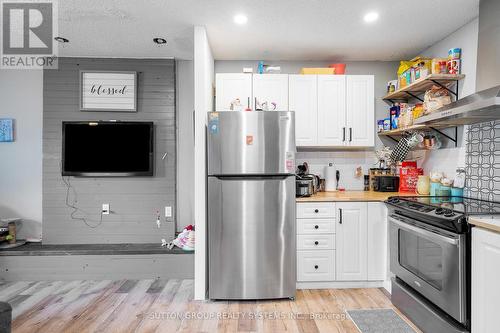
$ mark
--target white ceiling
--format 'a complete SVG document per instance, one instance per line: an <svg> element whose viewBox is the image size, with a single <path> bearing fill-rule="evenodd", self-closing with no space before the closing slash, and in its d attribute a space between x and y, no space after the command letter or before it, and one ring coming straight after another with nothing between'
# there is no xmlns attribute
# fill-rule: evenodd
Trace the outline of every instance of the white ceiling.
<svg viewBox="0 0 500 333"><path fill-rule="evenodd" d="M70 43L60 47L59 56L134 57L172 57L186 59L192 58L192 27L197 24L206 26L214 57L219 60L336 60L340 61L365 60L397 60L411 57L470 21L478 15L479 0L248 0L59 0L59 35L69 39ZM363 15L370 11L377 11L380 15L379 21L371 24L364 23ZM248 23L242 27L233 23L233 15L244 12L248 17ZM166 38L169 45L160 47L152 43L152 38L157 36Z"/></svg>

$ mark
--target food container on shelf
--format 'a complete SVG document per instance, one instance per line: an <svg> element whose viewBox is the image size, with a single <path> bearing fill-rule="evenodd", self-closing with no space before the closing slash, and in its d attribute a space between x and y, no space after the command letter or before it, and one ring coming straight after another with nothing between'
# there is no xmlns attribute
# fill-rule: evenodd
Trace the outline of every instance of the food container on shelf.
<svg viewBox="0 0 500 333"><path fill-rule="evenodd" d="M413 66L414 70L414 79L415 81L426 77L431 73L432 67L432 59L428 58L421 58L419 57L414 59L417 63Z"/></svg>
<svg viewBox="0 0 500 333"><path fill-rule="evenodd" d="M460 59L461 57L461 48L453 48L448 51L448 59Z"/></svg>
<svg viewBox="0 0 500 333"><path fill-rule="evenodd" d="M335 74L335 68L302 68L300 72L300 74L308 75Z"/></svg>
<svg viewBox="0 0 500 333"><path fill-rule="evenodd" d="M377 123L377 132L379 133L383 131L384 131L384 120L382 119L383 120L378 120Z"/></svg>
<svg viewBox="0 0 500 333"><path fill-rule="evenodd" d="M391 93L397 90L398 88L398 80L392 80L387 83L387 93Z"/></svg>
<svg viewBox="0 0 500 333"><path fill-rule="evenodd" d="M400 107L399 105L395 105L390 108L390 119L391 129L397 129L398 127L398 119L400 115Z"/></svg>
<svg viewBox="0 0 500 333"><path fill-rule="evenodd" d="M346 73L345 72L346 64L344 63L338 63L334 64L330 64L329 67L334 69L334 74L342 75Z"/></svg>
<svg viewBox="0 0 500 333"><path fill-rule="evenodd" d="M448 74L456 74L454 75L460 74L460 70L461 60L459 59L449 59L447 62L447 66Z"/></svg>
<svg viewBox="0 0 500 333"><path fill-rule="evenodd" d="M433 60L432 58L432 63L431 70L432 74L445 74L448 72L447 67L447 59L441 58L434 58Z"/></svg>
<svg viewBox="0 0 500 333"><path fill-rule="evenodd" d="M390 118L385 118L383 124L383 130L385 131L389 131L391 128L390 122Z"/></svg>
<svg viewBox="0 0 500 333"><path fill-rule="evenodd" d="M424 108L422 103L417 103L413 108L412 113L413 111L413 118L414 120L422 116L424 112Z"/></svg>

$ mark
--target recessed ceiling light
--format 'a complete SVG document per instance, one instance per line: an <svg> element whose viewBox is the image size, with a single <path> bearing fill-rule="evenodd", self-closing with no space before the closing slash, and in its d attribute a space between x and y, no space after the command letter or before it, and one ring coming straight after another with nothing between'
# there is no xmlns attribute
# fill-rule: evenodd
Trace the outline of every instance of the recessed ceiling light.
<svg viewBox="0 0 500 333"><path fill-rule="evenodd" d="M68 43L69 41L69 40L63 37L58 37L60 36L54 38L57 42L62 43Z"/></svg>
<svg viewBox="0 0 500 333"><path fill-rule="evenodd" d="M167 40L163 38L157 37L155 38L153 38L153 42L160 45L168 43L167 42Z"/></svg>
<svg viewBox="0 0 500 333"><path fill-rule="evenodd" d="M365 14L364 19L365 22L370 23L375 21L379 18L379 14L376 12L368 12L370 13Z"/></svg>
<svg viewBox="0 0 500 333"><path fill-rule="evenodd" d="M246 24L248 20L247 16L246 16L242 14L239 14L234 16L234 22L237 24L241 25Z"/></svg>

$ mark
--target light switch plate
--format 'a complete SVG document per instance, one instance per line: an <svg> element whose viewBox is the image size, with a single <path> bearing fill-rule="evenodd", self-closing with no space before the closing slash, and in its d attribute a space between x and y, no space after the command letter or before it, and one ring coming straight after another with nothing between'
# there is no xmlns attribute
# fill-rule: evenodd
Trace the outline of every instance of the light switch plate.
<svg viewBox="0 0 500 333"><path fill-rule="evenodd" d="M109 215L110 213L110 204L102 204L102 214L105 215Z"/></svg>
<svg viewBox="0 0 500 333"><path fill-rule="evenodd" d="M172 207L170 206L165 206L165 217L172 217Z"/></svg>

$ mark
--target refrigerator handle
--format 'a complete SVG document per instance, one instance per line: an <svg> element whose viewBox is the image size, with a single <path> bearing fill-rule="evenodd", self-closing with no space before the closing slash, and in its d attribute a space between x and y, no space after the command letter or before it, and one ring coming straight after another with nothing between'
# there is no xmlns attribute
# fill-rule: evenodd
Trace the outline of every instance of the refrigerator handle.
<svg viewBox="0 0 500 333"><path fill-rule="evenodd" d="M344 126L343 129L343 140L342 140L344 143L346 136L346 131L345 133L346 128Z"/></svg>
<svg viewBox="0 0 500 333"><path fill-rule="evenodd" d="M212 177L214 177L221 180L234 180L238 181L245 180L250 181L254 180L259 181L270 179L276 179L283 180L289 177L296 177L292 174L272 174L268 175L227 175L225 176L221 175L216 175Z"/></svg>
<svg viewBox="0 0 500 333"><path fill-rule="evenodd" d="M195 128L196 128L195 121L196 121L195 114L195 110L193 110L192 113L192 122L193 138L194 142L196 137Z"/></svg>
<svg viewBox="0 0 500 333"><path fill-rule="evenodd" d="M339 209L339 224L342 224L342 209Z"/></svg>
<svg viewBox="0 0 500 333"><path fill-rule="evenodd" d="M349 131L349 142L352 142L352 129L350 126Z"/></svg>

